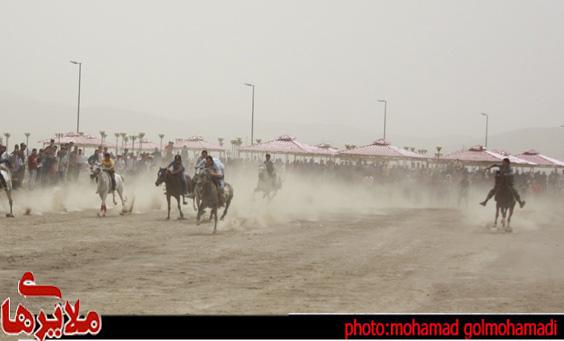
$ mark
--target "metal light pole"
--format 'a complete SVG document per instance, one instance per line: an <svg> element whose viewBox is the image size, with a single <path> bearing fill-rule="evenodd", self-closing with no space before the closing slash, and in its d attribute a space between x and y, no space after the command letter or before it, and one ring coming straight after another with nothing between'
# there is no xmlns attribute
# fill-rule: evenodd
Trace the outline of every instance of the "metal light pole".
<svg viewBox="0 0 564 341"><path fill-rule="evenodd" d="M387 118L387 100L383 99L379 99L378 102L380 102L384 103L384 129L383 138L385 142L386 140L386 136Z"/></svg>
<svg viewBox="0 0 564 341"><path fill-rule="evenodd" d="M488 144L488 133L489 119L489 115L485 113L481 113L482 116L485 116L486 120L485 125L485 143L486 144L483 146L487 148Z"/></svg>
<svg viewBox="0 0 564 341"><path fill-rule="evenodd" d="M79 126L80 120L80 104L81 84L81 68L82 64L81 62L73 61L71 60L70 62L79 66L79 71L78 90L78 98L77 117L77 128L76 130L78 134L81 131L79 130L80 124Z"/></svg>
<svg viewBox="0 0 564 341"><path fill-rule="evenodd" d="M254 101L255 93L255 85L251 83L244 83L245 86L248 86L252 88L252 106L251 110L252 115L251 126L251 145L255 144L254 143L254 105L255 99Z"/></svg>

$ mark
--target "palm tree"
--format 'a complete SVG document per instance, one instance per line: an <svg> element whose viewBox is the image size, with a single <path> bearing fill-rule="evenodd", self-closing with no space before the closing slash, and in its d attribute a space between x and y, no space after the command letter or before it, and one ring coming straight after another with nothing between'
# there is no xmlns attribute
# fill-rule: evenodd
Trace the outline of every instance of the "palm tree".
<svg viewBox="0 0 564 341"><path fill-rule="evenodd" d="M161 134L158 135L160 139L160 148L162 151L163 147L163 139L165 135L161 133Z"/></svg>
<svg viewBox="0 0 564 341"><path fill-rule="evenodd" d="M100 131L101 141L102 146L104 143L104 141L107 135L105 131Z"/></svg>
<svg viewBox="0 0 564 341"><path fill-rule="evenodd" d="M230 142L232 146L232 153L234 157L235 151L235 146L237 142L238 141L234 139L233 138Z"/></svg>
<svg viewBox="0 0 564 341"><path fill-rule="evenodd" d="M135 141L137 137L136 135L130 135L130 139L132 142L132 148L131 153L134 153L134 147Z"/></svg>
<svg viewBox="0 0 564 341"><path fill-rule="evenodd" d="M118 153L118 146L120 133L114 133L114 135L116 139L116 143L115 147L116 151L116 156Z"/></svg>
<svg viewBox="0 0 564 341"><path fill-rule="evenodd" d="M122 132L120 133L119 133L122 138L122 149L125 149L125 146L128 141L128 137L126 133Z"/></svg>
<svg viewBox="0 0 564 341"><path fill-rule="evenodd" d="M142 151L142 147L143 139L145 135L145 133L141 132L138 134L139 142L139 147L141 153Z"/></svg>
<svg viewBox="0 0 564 341"><path fill-rule="evenodd" d="M8 149L9 143L10 133L5 133L4 135L6 139L6 150L10 150Z"/></svg>
<svg viewBox="0 0 564 341"><path fill-rule="evenodd" d="M262 139L256 139L256 143L259 144L262 142Z"/></svg>

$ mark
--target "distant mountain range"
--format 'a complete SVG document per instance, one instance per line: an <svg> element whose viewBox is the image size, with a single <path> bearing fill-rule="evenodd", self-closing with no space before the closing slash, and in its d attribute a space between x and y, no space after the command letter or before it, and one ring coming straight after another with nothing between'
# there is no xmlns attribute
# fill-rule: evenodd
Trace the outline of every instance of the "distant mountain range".
<svg viewBox="0 0 564 341"><path fill-rule="evenodd" d="M114 132L126 132L130 134L145 132L150 141L158 142L158 134L165 134L165 142L174 138L200 135L212 142L216 142L218 137L224 137L226 142L236 137L242 137L245 143L249 143L249 119L242 120L240 115L219 114L213 117L199 116L187 113L184 118L170 118L165 115L150 114L107 107L82 107L81 112L81 130L90 134L97 135L100 130L105 130L112 140ZM71 105L66 106L61 104L27 99L7 94L0 93L0 112L3 119L0 133L11 132L11 141L25 141L24 132L31 132L30 145L36 145L39 140L47 138L59 132L67 132L76 130L76 108ZM266 122L258 120L255 123L255 138L260 138L264 141L275 138L280 135L289 134L304 142L313 144L328 143L341 148L346 144L362 145L371 143L378 138L369 127L350 124L346 125L308 124L293 121ZM490 149L503 150L516 154L532 148L549 156L564 159L564 128L557 127L539 127L519 129L491 135L488 144ZM402 147L407 146L428 150L433 154L436 146L440 145L446 153L483 143L485 138L447 134L434 137L421 137L392 135L391 140L392 144Z"/></svg>

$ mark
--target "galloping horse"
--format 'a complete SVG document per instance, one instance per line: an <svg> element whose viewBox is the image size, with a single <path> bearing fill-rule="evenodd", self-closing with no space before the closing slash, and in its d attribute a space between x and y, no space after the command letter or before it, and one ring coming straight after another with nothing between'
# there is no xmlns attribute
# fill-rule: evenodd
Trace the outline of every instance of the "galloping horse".
<svg viewBox="0 0 564 341"><path fill-rule="evenodd" d="M14 217L12 209L13 204L12 195L12 183L10 171L5 168L1 167L0 168L0 172L5 181L6 185L4 186L0 181L0 189L4 189L7 195L8 200L10 208L10 212L6 214L6 217Z"/></svg>
<svg viewBox="0 0 564 341"><path fill-rule="evenodd" d="M496 207L496 212L495 216L494 227L497 227L497 222L500 211L502 215L501 223L507 233L513 231L510 225L512 217L516 203L513 192L510 186L504 183L499 189L495 195Z"/></svg>
<svg viewBox="0 0 564 341"><path fill-rule="evenodd" d="M99 165L91 167L92 172L91 177L92 179L96 179L97 183L97 194L99 194L101 201L102 201L100 211L97 216L105 217L107 210L106 203L106 199L109 193L113 194L112 195L114 205L117 205L115 194L116 191L120 198L122 206L121 214L127 213L125 206L126 199L123 194L123 178L118 173L114 174L115 180L115 188L116 189L112 190L111 185L111 180L110 176L106 171L102 171Z"/></svg>
<svg viewBox="0 0 564 341"><path fill-rule="evenodd" d="M269 175L265 166L261 165L259 168L258 178L259 178L257 186L253 193L253 197L256 192L263 192L263 199L266 198L270 200L275 196L277 192L281 187L282 182L279 176L277 176L274 178Z"/></svg>
<svg viewBox="0 0 564 341"><path fill-rule="evenodd" d="M195 202L197 206L198 213L197 214L197 224L199 225L201 216L203 215L205 208L210 208L211 210L209 221L214 217L214 228L213 233L216 233L217 227L217 213L219 206L219 199L218 188L213 181L212 176L206 170L196 173L193 179L195 191ZM233 198L233 190L232 186L225 182L224 187L224 201L225 208L221 216L220 220L223 220L228 211L228 209Z"/></svg>
<svg viewBox="0 0 564 341"><path fill-rule="evenodd" d="M175 198L177 202L178 206L179 214L179 219L184 219L183 213L181 209L181 197L186 191L181 182L179 176L174 176L165 168L160 168L157 174L157 179L155 183L156 186L160 186L164 181L165 185L165 193L168 207L167 220L170 219L171 201L171 196ZM191 180L187 175L183 174L180 176L185 176L185 179L187 186Z"/></svg>

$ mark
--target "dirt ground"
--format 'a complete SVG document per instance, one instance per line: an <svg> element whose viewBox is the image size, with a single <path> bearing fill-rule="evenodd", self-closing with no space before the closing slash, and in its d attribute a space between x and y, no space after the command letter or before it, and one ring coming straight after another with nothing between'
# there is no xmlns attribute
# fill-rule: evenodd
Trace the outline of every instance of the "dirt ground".
<svg viewBox="0 0 564 341"><path fill-rule="evenodd" d="M209 223L196 226L192 207L183 207L188 219L180 222L173 207L171 221L165 221L165 207L152 207L147 199L143 210L121 217L114 208L106 218L97 218L96 209L75 207L62 212L52 209L23 214L24 206L20 205L15 219L0 217L0 298L11 297L14 303L24 301L17 293L17 283L25 271L32 271L38 284L52 284L61 288L64 300L74 301L80 298L82 310L94 309L103 314L284 314L294 312L352 313L449 312L561 312L564 305L564 218L558 211L542 210L533 204L515 213L513 233L496 232L485 227L491 219L493 207L465 210L449 207L385 207L358 195L355 208L363 201L362 209L355 209L340 202L318 209L317 196L295 201L281 194L270 203L248 207L240 197L248 194L239 192L239 199L225 222L220 223L217 234L212 235ZM41 298L28 298L25 304L33 309L48 308L54 300ZM89 205L97 202L91 188L66 201L77 203L80 197L87 196ZM158 189L150 189L158 202L165 203Z"/></svg>

